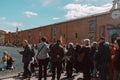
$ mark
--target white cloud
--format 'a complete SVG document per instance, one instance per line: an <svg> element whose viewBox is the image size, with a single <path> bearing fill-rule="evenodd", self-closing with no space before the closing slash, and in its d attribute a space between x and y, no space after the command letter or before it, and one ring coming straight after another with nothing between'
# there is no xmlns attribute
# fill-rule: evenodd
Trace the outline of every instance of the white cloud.
<svg viewBox="0 0 120 80"><path fill-rule="evenodd" d="M7 22L6 24L10 26L19 27L17 26L22 26L22 24L17 22Z"/></svg>
<svg viewBox="0 0 120 80"><path fill-rule="evenodd" d="M57 20L61 18L55 17L54 16L53 20Z"/></svg>
<svg viewBox="0 0 120 80"><path fill-rule="evenodd" d="M81 2L85 1L86 2L90 2L94 1L94 2L98 0L72 0L75 2Z"/></svg>
<svg viewBox="0 0 120 80"><path fill-rule="evenodd" d="M2 21L6 20L6 17L0 17L0 21Z"/></svg>
<svg viewBox="0 0 120 80"><path fill-rule="evenodd" d="M0 26L12 26L13 27L22 26L22 24L17 22L11 22L7 21L7 18L5 17L0 17Z"/></svg>
<svg viewBox="0 0 120 80"><path fill-rule="evenodd" d="M46 6L52 3L54 0L43 0L43 6Z"/></svg>
<svg viewBox="0 0 120 80"><path fill-rule="evenodd" d="M81 1L79 0L72 0L76 2Z"/></svg>
<svg viewBox="0 0 120 80"><path fill-rule="evenodd" d="M63 7L65 8L63 9L67 10L67 14L64 16L68 19L73 19L74 18L86 16L94 14L103 12L108 11L111 9L112 5L113 4L106 4L102 6L91 6L87 5L75 4L69 4Z"/></svg>
<svg viewBox="0 0 120 80"><path fill-rule="evenodd" d="M23 13L28 17L35 16L36 16L39 14L29 11L27 11Z"/></svg>
<svg viewBox="0 0 120 80"><path fill-rule="evenodd" d="M12 27L22 26L22 24L17 22L11 22L3 21L5 22L0 22L0 25L7 26L14 26Z"/></svg>
<svg viewBox="0 0 120 80"><path fill-rule="evenodd" d="M15 32L15 30L5 29L4 31L8 32L6 33L11 32Z"/></svg>

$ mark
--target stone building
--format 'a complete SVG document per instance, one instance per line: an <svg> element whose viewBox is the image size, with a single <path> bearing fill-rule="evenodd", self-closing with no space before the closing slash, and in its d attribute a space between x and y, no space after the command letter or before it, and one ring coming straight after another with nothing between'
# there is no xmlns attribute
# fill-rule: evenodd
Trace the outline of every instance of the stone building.
<svg viewBox="0 0 120 80"><path fill-rule="evenodd" d="M4 35L6 32L2 30L0 30L0 45L3 45L5 41L4 42L5 38L5 35Z"/></svg>
<svg viewBox="0 0 120 80"><path fill-rule="evenodd" d="M65 44L70 42L77 43L81 43L82 39L88 38L92 41L96 41L98 38L102 36L105 37L106 41L113 42L120 33L120 9L118 5L118 7L114 7L115 3L117 6L118 2L115 2L111 10L106 12L97 14L76 19L62 22L57 23L44 26L42 26L35 28L16 32L12 33L10 33L6 34L6 40L4 41L14 43L19 43L19 44L23 41L21 40L27 39L30 43L34 44L38 43L41 37L44 36L46 37L49 43L53 43L54 42L58 39L60 39L64 45Z"/></svg>

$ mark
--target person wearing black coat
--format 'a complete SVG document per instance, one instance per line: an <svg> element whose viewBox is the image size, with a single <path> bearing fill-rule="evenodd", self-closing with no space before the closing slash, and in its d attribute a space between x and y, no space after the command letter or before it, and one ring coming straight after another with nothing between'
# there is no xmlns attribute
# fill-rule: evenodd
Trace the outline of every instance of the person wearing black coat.
<svg viewBox="0 0 120 80"><path fill-rule="evenodd" d="M115 54L114 63L114 75L113 80L120 80L120 39L117 40L115 45L117 49Z"/></svg>
<svg viewBox="0 0 120 80"><path fill-rule="evenodd" d="M31 73L28 67L29 67L30 62L32 59L31 51L31 47L26 39L25 41L24 39L23 44L24 51L19 51L18 49L18 51L23 57L22 56L22 61L24 65L24 67L23 78L27 78L31 76Z"/></svg>
<svg viewBox="0 0 120 80"><path fill-rule="evenodd" d="M76 73L81 72L82 72L82 61L83 57L82 48L78 43L75 48L75 65Z"/></svg>
<svg viewBox="0 0 120 80"><path fill-rule="evenodd" d="M103 37L102 36L99 40L98 52L97 57L97 63L99 71L100 80L107 80L108 73L110 61L110 49L109 45L105 42L105 38Z"/></svg>
<svg viewBox="0 0 120 80"><path fill-rule="evenodd" d="M59 40L57 40L57 43L53 45L53 46L51 50L51 54L50 52L52 66L51 68L52 70L52 79L50 80L55 80L56 70L57 68L57 80L60 80L62 69L62 63L64 55L64 50L62 46L60 45L61 41Z"/></svg>
<svg viewBox="0 0 120 80"><path fill-rule="evenodd" d="M82 53L84 54L82 62L83 70L83 76L84 74L83 79L84 80L91 80L91 74L92 62L92 58L91 60L92 56L91 53L90 40L89 39L85 39L84 42L84 46L82 48Z"/></svg>
<svg viewBox="0 0 120 80"><path fill-rule="evenodd" d="M74 61L75 59L74 60L75 56L74 57L75 53L75 50L73 46L73 43L69 43L68 46L68 50L66 54L66 61L67 65L66 66L67 78L70 79L72 78L73 68Z"/></svg>

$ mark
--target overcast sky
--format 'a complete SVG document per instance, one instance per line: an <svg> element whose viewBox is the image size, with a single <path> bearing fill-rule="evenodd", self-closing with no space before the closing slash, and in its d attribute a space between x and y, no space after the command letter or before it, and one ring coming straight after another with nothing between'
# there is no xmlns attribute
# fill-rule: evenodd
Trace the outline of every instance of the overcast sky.
<svg viewBox="0 0 120 80"><path fill-rule="evenodd" d="M62 22L68 20L82 17L95 14L98 13L105 12L110 10L112 6L112 1L114 0L0 0L0 28L1 30L10 31L16 31L16 27L20 28L19 29L19 30L23 30L31 28L39 27L42 26L59 22Z"/></svg>

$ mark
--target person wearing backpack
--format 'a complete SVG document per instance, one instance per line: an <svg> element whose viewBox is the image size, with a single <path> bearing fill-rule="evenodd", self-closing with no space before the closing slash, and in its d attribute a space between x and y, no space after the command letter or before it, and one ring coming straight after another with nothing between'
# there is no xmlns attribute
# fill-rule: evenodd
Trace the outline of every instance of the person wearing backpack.
<svg viewBox="0 0 120 80"><path fill-rule="evenodd" d="M42 37L41 40L41 42L37 45L38 51L38 55L37 53L36 57L38 61L39 67L39 76L38 80L41 80L42 79L42 75L43 71L42 72L42 67L44 67L44 80L47 80L47 67L49 59L49 53L48 55L49 50L49 46L46 42L46 38Z"/></svg>

